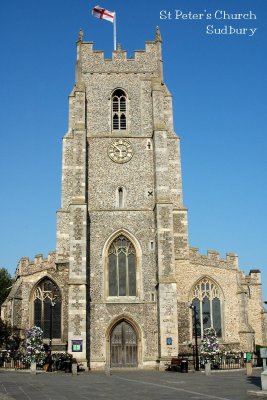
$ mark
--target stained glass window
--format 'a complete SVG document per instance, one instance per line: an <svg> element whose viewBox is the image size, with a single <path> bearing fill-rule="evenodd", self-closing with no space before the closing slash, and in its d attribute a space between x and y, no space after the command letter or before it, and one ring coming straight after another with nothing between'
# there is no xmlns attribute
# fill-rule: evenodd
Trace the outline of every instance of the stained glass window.
<svg viewBox="0 0 267 400"><path fill-rule="evenodd" d="M108 269L109 291L109 296L136 296L136 254L135 249L133 245L130 240L123 236L119 236L114 240L109 249L108 254Z"/></svg>
<svg viewBox="0 0 267 400"><path fill-rule="evenodd" d="M42 329L44 333L44 338L50 338L52 333L52 338L61 338L61 297L60 292L58 286L53 283L50 279L46 278L40 282L35 290L33 298L33 308L34 324ZM51 318L52 320L52 326L51 323Z"/></svg>
<svg viewBox="0 0 267 400"><path fill-rule="evenodd" d="M197 283L193 290L192 299L192 305L196 307L197 331L198 336L203 336L203 330L206 328L213 327L216 331L218 337L222 337L221 314L221 301L222 297L221 292L218 286L212 281L207 278L203 278L202 280ZM193 328L194 326L194 318L193 320Z"/></svg>
<svg viewBox="0 0 267 400"><path fill-rule="evenodd" d="M221 337L222 336L221 319L221 314L220 310L221 308L220 299L216 297L217 298L213 298L212 303L213 322L213 326L216 331L217 335L217 336Z"/></svg>

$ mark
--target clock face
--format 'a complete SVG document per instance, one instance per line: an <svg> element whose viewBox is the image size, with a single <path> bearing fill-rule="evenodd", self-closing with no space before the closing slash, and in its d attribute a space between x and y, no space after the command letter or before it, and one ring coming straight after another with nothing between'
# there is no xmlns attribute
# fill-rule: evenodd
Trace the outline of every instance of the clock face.
<svg viewBox="0 0 267 400"><path fill-rule="evenodd" d="M112 161L119 163L123 163L127 162L132 158L133 154L133 149L131 144L126 140L122 139L118 139L110 144L108 150L108 154Z"/></svg>

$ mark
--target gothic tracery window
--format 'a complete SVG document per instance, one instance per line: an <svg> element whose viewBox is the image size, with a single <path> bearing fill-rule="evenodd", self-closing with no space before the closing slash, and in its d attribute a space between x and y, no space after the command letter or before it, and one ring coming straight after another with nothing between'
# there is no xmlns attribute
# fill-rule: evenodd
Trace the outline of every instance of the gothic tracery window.
<svg viewBox="0 0 267 400"><path fill-rule="evenodd" d="M197 327L197 332L198 336L202 337L205 328L213 327L216 331L218 337L222 337L221 311L222 296L219 288L214 282L207 278L203 278L202 280L197 283L193 289L192 296L192 305L196 307Z"/></svg>
<svg viewBox="0 0 267 400"><path fill-rule="evenodd" d="M112 129L115 130L126 130L126 95L124 91L120 89L116 89L118 90L115 90L112 96Z"/></svg>
<svg viewBox="0 0 267 400"><path fill-rule="evenodd" d="M45 278L37 286L33 295L33 313L34 325L39 327L43 330L45 339L50 338L52 333L52 338L61 338L61 297L60 292L58 286L49 279ZM52 319L52 325L50 324Z"/></svg>
<svg viewBox="0 0 267 400"><path fill-rule="evenodd" d="M121 235L114 240L110 246L108 252L108 282L109 296L136 296L136 253L135 248L131 241L127 238L125 236Z"/></svg>

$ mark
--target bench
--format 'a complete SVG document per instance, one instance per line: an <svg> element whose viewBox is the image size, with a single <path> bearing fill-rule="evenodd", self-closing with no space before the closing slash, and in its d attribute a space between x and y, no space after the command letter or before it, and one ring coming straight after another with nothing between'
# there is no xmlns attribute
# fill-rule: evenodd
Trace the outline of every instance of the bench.
<svg viewBox="0 0 267 400"><path fill-rule="evenodd" d="M177 371L180 369L181 365L181 359L176 357L173 357L170 362L166 364L168 370Z"/></svg>

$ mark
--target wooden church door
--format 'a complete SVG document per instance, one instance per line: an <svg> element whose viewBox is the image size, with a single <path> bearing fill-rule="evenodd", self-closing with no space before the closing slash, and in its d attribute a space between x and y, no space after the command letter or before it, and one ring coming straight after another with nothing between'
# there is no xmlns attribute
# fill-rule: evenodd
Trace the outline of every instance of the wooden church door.
<svg viewBox="0 0 267 400"><path fill-rule="evenodd" d="M111 342L110 340L111 348L111 367L137 367L137 337L135 332L131 325L125 321L123 321L114 328L111 334Z"/></svg>

